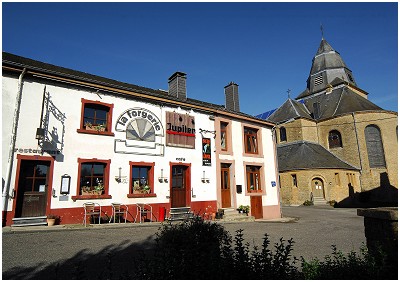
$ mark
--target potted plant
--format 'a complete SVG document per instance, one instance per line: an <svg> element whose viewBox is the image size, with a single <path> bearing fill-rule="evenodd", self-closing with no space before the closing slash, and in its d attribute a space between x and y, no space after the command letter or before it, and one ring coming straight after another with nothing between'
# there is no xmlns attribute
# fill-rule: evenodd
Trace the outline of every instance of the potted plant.
<svg viewBox="0 0 400 282"><path fill-rule="evenodd" d="M242 207L244 214L245 212L247 216L248 215L250 210L250 206L248 205Z"/></svg>
<svg viewBox="0 0 400 282"><path fill-rule="evenodd" d="M85 122L85 128L86 130L97 131L105 131L106 126L103 122L103 124L99 124L95 125L90 122Z"/></svg>
<svg viewBox="0 0 400 282"><path fill-rule="evenodd" d="M100 181L97 186L94 186L93 193L93 194L97 195L101 195L102 194L104 190L104 186L102 182Z"/></svg>
<svg viewBox="0 0 400 282"><path fill-rule="evenodd" d="M58 216L53 214L49 214L48 216L47 214L47 222L48 226L52 226L55 225L56 221L58 218Z"/></svg>
<svg viewBox="0 0 400 282"><path fill-rule="evenodd" d="M151 189L152 188L148 185L144 185L142 188L142 192L146 194L149 194Z"/></svg>

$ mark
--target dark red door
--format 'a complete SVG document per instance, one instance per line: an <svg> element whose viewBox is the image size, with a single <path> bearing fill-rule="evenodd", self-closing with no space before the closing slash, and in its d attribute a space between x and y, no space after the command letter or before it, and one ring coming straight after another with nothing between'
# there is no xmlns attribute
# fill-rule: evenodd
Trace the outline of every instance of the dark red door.
<svg viewBox="0 0 400 282"><path fill-rule="evenodd" d="M255 219L263 218L262 205L262 197L260 196L252 196L250 197L251 201L251 215L254 216Z"/></svg>
<svg viewBox="0 0 400 282"><path fill-rule="evenodd" d="M222 208L227 208L231 207L231 200L230 181L230 170L228 165L222 164L221 167L221 192L222 204Z"/></svg>
<svg viewBox="0 0 400 282"><path fill-rule="evenodd" d="M175 165L172 168L171 194L171 207L173 208L182 207L186 207L186 200L187 182L186 178L187 166Z"/></svg>
<svg viewBox="0 0 400 282"><path fill-rule="evenodd" d="M50 161L21 160L18 183L16 212L15 217L28 217L43 216L46 214L46 210L48 190L48 183L50 167Z"/></svg>

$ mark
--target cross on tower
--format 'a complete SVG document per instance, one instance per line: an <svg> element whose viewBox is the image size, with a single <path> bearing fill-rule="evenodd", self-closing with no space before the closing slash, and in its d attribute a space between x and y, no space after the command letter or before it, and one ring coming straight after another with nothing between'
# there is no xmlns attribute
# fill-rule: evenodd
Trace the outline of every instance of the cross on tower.
<svg viewBox="0 0 400 282"><path fill-rule="evenodd" d="M324 38L323 27L322 22L320 26L322 37L323 40Z"/></svg>

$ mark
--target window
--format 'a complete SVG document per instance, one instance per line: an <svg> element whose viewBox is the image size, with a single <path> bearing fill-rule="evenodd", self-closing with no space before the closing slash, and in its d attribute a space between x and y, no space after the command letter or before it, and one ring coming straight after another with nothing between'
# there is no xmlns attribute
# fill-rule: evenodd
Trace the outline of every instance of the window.
<svg viewBox="0 0 400 282"><path fill-rule="evenodd" d="M222 122L220 124L221 148L221 150L226 151L228 149L227 138L227 129L228 123Z"/></svg>
<svg viewBox="0 0 400 282"><path fill-rule="evenodd" d="M336 130L333 130L329 132L328 140L329 144L329 148L335 148L342 147L342 143L341 136L340 132Z"/></svg>
<svg viewBox="0 0 400 282"><path fill-rule="evenodd" d="M381 136L380 131L380 129L375 125L368 125L365 129L365 137L368 156L369 162L370 167L373 168L382 167L386 167L384 153Z"/></svg>
<svg viewBox="0 0 400 282"><path fill-rule="evenodd" d="M155 196L154 191L154 163L134 162L130 162L130 190L128 196L132 197L139 196L143 197L144 196Z"/></svg>
<svg viewBox="0 0 400 282"><path fill-rule="evenodd" d="M347 173L346 176L347 174L348 185L354 187L355 181L355 174L353 173Z"/></svg>
<svg viewBox="0 0 400 282"><path fill-rule="evenodd" d="M262 191L260 179L260 167L256 166L246 166L247 186L247 191L250 192L260 192Z"/></svg>
<svg viewBox="0 0 400 282"><path fill-rule="evenodd" d="M293 186L297 187L297 175L295 174L290 175L292 176L292 180Z"/></svg>
<svg viewBox="0 0 400 282"><path fill-rule="evenodd" d="M245 153L256 154L258 153L257 134L258 130L245 127L244 129L245 145Z"/></svg>
<svg viewBox="0 0 400 282"><path fill-rule="evenodd" d="M335 184L338 186L340 186L340 180L339 173L335 173Z"/></svg>
<svg viewBox="0 0 400 282"><path fill-rule="evenodd" d="M111 160L85 159L78 159L79 166L78 169L78 191L77 196L73 196L72 199L81 198L111 198L108 194L109 170Z"/></svg>
<svg viewBox="0 0 400 282"><path fill-rule="evenodd" d="M281 142L286 141L287 141L286 130L286 128L285 127L281 127L280 130L280 140Z"/></svg>
<svg viewBox="0 0 400 282"><path fill-rule="evenodd" d="M100 102L96 101L92 101L84 99L82 99L82 111L81 124L78 130L79 133L84 133L106 135L115 135L111 132L112 118L112 113L113 105Z"/></svg>

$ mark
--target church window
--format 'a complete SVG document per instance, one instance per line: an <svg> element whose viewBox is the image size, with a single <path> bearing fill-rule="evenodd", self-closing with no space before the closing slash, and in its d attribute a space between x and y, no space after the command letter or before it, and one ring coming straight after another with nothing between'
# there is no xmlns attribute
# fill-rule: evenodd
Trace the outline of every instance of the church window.
<svg viewBox="0 0 400 282"><path fill-rule="evenodd" d="M287 141L286 129L285 127L281 127L280 130L280 140L281 142L286 141Z"/></svg>
<svg viewBox="0 0 400 282"><path fill-rule="evenodd" d="M340 132L336 130L333 130L329 132L328 140L329 144L329 148L335 148L342 147L342 141Z"/></svg>
<svg viewBox="0 0 400 282"><path fill-rule="evenodd" d="M384 153L380 130L376 125L368 125L365 129L365 138L367 150L368 154L369 164L371 168L384 167L386 167Z"/></svg>

